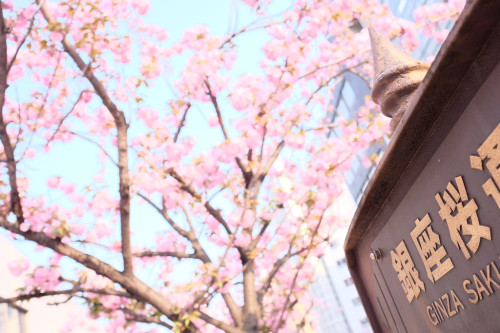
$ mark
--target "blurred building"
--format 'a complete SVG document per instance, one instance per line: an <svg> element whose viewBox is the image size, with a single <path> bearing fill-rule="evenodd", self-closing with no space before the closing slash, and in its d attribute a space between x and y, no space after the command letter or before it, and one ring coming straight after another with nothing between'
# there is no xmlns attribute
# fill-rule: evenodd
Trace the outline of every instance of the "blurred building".
<svg viewBox="0 0 500 333"><path fill-rule="evenodd" d="M26 324L26 316L27 310L23 308L16 306L5 304L0 304L0 333L27 333Z"/></svg>
<svg viewBox="0 0 500 333"><path fill-rule="evenodd" d="M332 247L325 254L318 265L316 275L317 279L314 283L311 289L312 296L319 301L316 307L317 328L319 332L333 332L366 333L371 332L371 328L347 267L343 249L343 244L347 229L343 229L337 233Z"/></svg>
<svg viewBox="0 0 500 333"><path fill-rule="evenodd" d="M319 301L316 307L317 327L319 333L360 333L371 332L371 328L346 265L343 247L347 229L337 230L332 246L318 263L316 281L312 284L310 292ZM358 110L365 102L365 96L369 95L371 90L363 79L352 73L347 73L339 84L332 101L336 111L333 116L332 121L339 116L351 120L355 118ZM352 216L371 175L375 169L375 164L368 168L363 165L362 160L363 155L383 154L386 145L381 143L364 151L354 158L351 169L346 173L346 183L352 204L351 212L343 212L343 216ZM395 16L407 19L413 20L413 11L418 7L444 1L428 0L386 0L381 2L387 4ZM412 55L416 59L425 60L430 56L435 56L442 45L421 35L419 47ZM351 29L360 31L363 27L358 22ZM339 206L346 207L346 199L342 199ZM329 135L341 135L334 130ZM446 27L450 29L453 23L449 22Z"/></svg>

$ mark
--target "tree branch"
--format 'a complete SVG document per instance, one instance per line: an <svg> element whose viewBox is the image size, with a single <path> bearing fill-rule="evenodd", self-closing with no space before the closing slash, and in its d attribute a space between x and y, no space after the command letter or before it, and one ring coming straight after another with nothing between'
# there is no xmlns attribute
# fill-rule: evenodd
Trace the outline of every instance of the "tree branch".
<svg viewBox="0 0 500 333"><path fill-rule="evenodd" d="M176 133L173 140L174 142L175 143L176 143L180 134L181 130L183 127L184 126L187 115L188 112L191 107L191 105L192 104L188 103L185 110L183 114L183 116L180 122Z"/></svg>
<svg viewBox="0 0 500 333"><path fill-rule="evenodd" d="M192 186L187 184L184 180L174 169L171 168L167 170L168 175L169 174L181 184L180 188L184 191L189 194L194 198L202 202L202 196L194 190ZM232 234L231 230L229 226L222 216L220 210L216 209L207 201L205 201L204 205L208 212L223 226L225 230L229 235Z"/></svg>
<svg viewBox="0 0 500 333"><path fill-rule="evenodd" d="M200 260L205 263L210 261L209 257L201 246L198 239L194 233L192 229L188 231L182 228L178 225L175 222L168 214L165 208L161 208L159 207L147 197L140 193L136 194L151 205L167 222L175 231L190 242L195 252L193 253L191 258L201 259Z"/></svg>
<svg viewBox="0 0 500 333"><path fill-rule="evenodd" d="M68 245L63 243L56 239L51 238L41 232L28 231L24 232L21 230L19 225L8 222L5 216L0 215L0 227L19 235L44 247L49 248L62 255L70 258L101 275L119 284L132 295L139 299L143 299L155 307L167 317L175 315L174 305L156 291L134 276L128 275L120 272L110 265L100 260L95 257L82 252Z"/></svg>
<svg viewBox="0 0 500 333"><path fill-rule="evenodd" d="M258 23L258 21L254 21L245 27L236 32L232 34L223 42L221 44L218 49L222 49L226 44L231 43L234 38L244 33L254 31L271 27L275 25L281 24L283 23L282 21L272 22L269 23L264 25L258 26L251 26L253 25L257 23Z"/></svg>
<svg viewBox="0 0 500 333"><path fill-rule="evenodd" d="M137 193L137 195L147 202L156 210L160 213L160 214L175 231L190 242L195 252L191 255L179 253L180 256L172 255L179 258L183 256L188 255L187 259L188 258L193 258L198 259L205 263L212 262L203 248L202 248L196 235L194 232L193 226L191 224L191 229L188 231L182 228L178 225L175 222L168 214L168 213L164 207L162 208L159 207L147 197L141 193ZM185 216L189 219L187 215Z"/></svg>
<svg viewBox="0 0 500 333"><path fill-rule="evenodd" d="M134 257L144 258L145 257L174 257L180 259L197 259L201 260L200 256L196 253L191 253L167 251L155 251L145 250L145 251L134 253Z"/></svg>
<svg viewBox="0 0 500 333"><path fill-rule="evenodd" d="M207 94L210 98L212 103L214 106L218 120L219 124L224 136L225 140L228 141L229 137L225 128L222 117L219 105L218 104L216 96L213 93L210 85L207 78L204 82L207 88Z"/></svg>
<svg viewBox="0 0 500 333"><path fill-rule="evenodd" d="M17 46L13 56L7 66L7 75L10 71L10 70L14 63L21 48L24 44L25 43L27 38L30 34L33 28L36 15L38 13L39 9L34 12L34 13L32 18L31 18L29 26L27 31L23 38Z"/></svg>
<svg viewBox="0 0 500 333"><path fill-rule="evenodd" d="M118 166L118 164L114 159L106 150L101 144L83 135L73 131L61 131L64 133L68 133L76 136L84 140L97 146L109 159L114 165Z"/></svg>
<svg viewBox="0 0 500 333"><path fill-rule="evenodd" d="M276 261L268 276L268 277L264 283L261 287L258 292L258 299L260 303L261 303L265 294L270 287L273 280L275 276L284 264L291 258L307 250L308 247L303 248L295 252L291 251L293 247L293 242L292 242L286 255L285 255Z"/></svg>
<svg viewBox="0 0 500 333"><path fill-rule="evenodd" d="M304 260L300 262L298 267L293 278L292 283L290 288L284 305L281 311L278 322L276 326L276 330L277 332L284 322L284 314L288 306L293 291L299 274L305 263L307 258L309 255L313 247L313 243L315 238L318 233L319 228L322 223L323 219L326 209L325 209L322 214L314 230L311 238L311 242L308 247L305 248L307 252L304 257Z"/></svg>
<svg viewBox="0 0 500 333"><path fill-rule="evenodd" d="M3 14L3 6L0 12L0 111L0 139L4 148L4 150L7 162L7 169L10 188L10 210L16 217L18 222L20 223L24 222L24 218L21 203L20 195L17 182L17 168L14 153L14 149L11 143L10 138L7 132L7 125L4 120L3 113L3 109L5 101L5 94L8 86L7 83L7 38L6 40L7 31Z"/></svg>
<svg viewBox="0 0 500 333"><path fill-rule="evenodd" d="M117 129L117 137L118 157L119 179L120 207L121 239L122 254L124 265L124 272L129 275L133 275L133 266L131 245L130 232L130 185L128 161L128 149L127 134L128 126L124 114L112 101L106 89L94 74L90 65L85 63L78 53L76 49L68 40L65 35L61 42L65 51L73 60L81 71L83 76L88 80L101 100L104 105L111 114L115 122ZM36 0L47 23L55 23L56 21L46 7L42 0Z"/></svg>
<svg viewBox="0 0 500 333"><path fill-rule="evenodd" d="M188 240L190 240L189 236L188 231L182 228L173 221L164 208L161 208L156 205L153 201L146 196L138 192L137 195L144 200L156 210L167 222L175 231Z"/></svg>
<svg viewBox="0 0 500 333"><path fill-rule="evenodd" d="M140 193L136 194L147 202L164 217L167 222L182 236L189 240L195 252L191 254L176 252L168 252L164 251L160 252L149 251L145 251L136 255L137 256L146 257L150 257L158 255L165 256L180 258L187 258L198 259L205 263L212 263L212 262L208 255L202 247L198 239L194 233L194 228L187 213L183 207L183 209L191 229L187 231L179 227L170 217L167 213L166 210L159 207L148 198ZM242 315L240 310L233 298L229 293L221 293L222 296L227 306L234 321L237 323L241 322Z"/></svg>
<svg viewBox="0 0 500 333"><path fill-rule="evenodd" d="M165 327L169 329L173 329L173 326L161 320L157 317L153 316L149 316L142 314L137 313L127 308L120 308L119 310L123 312L126 316L125 317L128 321L141 322L141 323L156 324Z"/></svg>
<svg viewBox="0 0 500 333"><path fill-rule="evenodd" d="M12 303L20 301L30 300L36 298L41 298L53 296L64 295L68 295L80 297L85 297L77 295L77 293L93 293L101 295L112 296L124 297L129 298L133 298L130 294L123 292L112 290L108 290L88 288L74 288L66 290L56 290L52 291L36 292L32 294L28 294L20 295L15 297L7 298L0 298L0 303Z"/></svg>
<svg viewBox="0 0 500 333"><path fill-rule="evenodd" d="M77 99L73 104L72 108L68 111L60 121L56 129L49 140L48 139L47 144L51 142L59 131L64 122L69 116L72 113L76 106L80 101L83 96L84 93L88 92L93 93L92 91L88 90L85 90L81 91Z"/></svg>
<svg viewBox="0 0 500 333"><path fill-rule="evenodd" d="M320 84L316 90L312 93L308 99L305 104L308 105L317 93L323 88L329 85L331 81L347 72L348 72L355 68L367 63L368 61L369 60L365 60L355 65L343 69L328 79L329 80L325 83Z"/></svg>
<svg viewBox="0 0 500 333"><path fill-rule="evenodd" d="M332 66L337 65L343 62L352 58L354 56L350 56L340 60L321 66L319 66L315 68L311 71L305 74L302 75L297 79L300 80L315 73L320 70L325 69Z"/></svg>
<svg viewBox="0 0 500 333"><path fill-rule="evenodd" d="M239 330L232 326L224 322L210 316L205 313L200 311L200 318L204 320L206 322L228 333L240 333L240 330Z"/></svg>
<svg viewBox="0 0 500 333"><path fill-rule="evenodd" d="M269 158L264 168L259 174L260 177L265 177L269 172L272 166L278 157L284 147L284 141L281 141L278 145L273 153Z"/></svg>
<svg viewBox="0 0 500 333"><path fill-rule="evenodd" d="M213 94L208 78L204 81L207 88L207 94L210 98L212 103L214 106L220 127L223 133L225 140L228 141L230 140L224 124L220 108L218 104L217 97ZM235 159L238 166L242 172L247 187L251 180L253 175L251 170L245 166L239 157L236 157Z"/></svg>

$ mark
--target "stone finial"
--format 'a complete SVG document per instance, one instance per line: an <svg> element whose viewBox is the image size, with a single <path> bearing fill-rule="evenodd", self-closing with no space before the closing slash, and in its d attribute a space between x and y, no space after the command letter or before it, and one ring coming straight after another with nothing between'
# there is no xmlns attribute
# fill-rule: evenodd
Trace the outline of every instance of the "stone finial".
<svg viewBox="0 0 500 333"><path fill-rule="evenodd" d="M391 132L395 131L417 88L422 81L428 70L429 66L427 63L416 60L403 52L390 42L390 40L376 32L373 28L369 28L369 32L373 58L374 70L374 82L371 95L374 102L380 105L382 113L387 116L392 118L390 124Z"/></svg>

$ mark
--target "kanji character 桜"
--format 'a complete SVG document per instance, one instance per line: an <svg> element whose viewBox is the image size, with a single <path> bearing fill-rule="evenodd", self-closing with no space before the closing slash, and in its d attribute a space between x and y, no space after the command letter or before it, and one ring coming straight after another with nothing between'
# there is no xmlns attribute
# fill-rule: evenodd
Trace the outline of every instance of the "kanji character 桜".
<svg viewBox="0 0 500 333"><path fill-rule="evenodd" d="M469 200L463 179L461 176L455 178L456 186L450 181L442 195L439 193L436 194L435 198L440 208L439 214L444 222L446 220L451 238L456 247L461 250L467 260L471 258L469 250L476 254L480 244L481 237L491 241L491 232L489 227L480 225L479 219L477 213L478 207L474 199ZM467 244L462 237L469 237Z"/></svg>

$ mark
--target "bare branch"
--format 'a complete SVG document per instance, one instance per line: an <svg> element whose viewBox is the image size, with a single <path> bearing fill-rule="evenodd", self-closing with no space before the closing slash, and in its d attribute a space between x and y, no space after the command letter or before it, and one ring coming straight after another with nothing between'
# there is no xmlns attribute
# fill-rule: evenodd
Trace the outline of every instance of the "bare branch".
<svg viewBox="0 0 500 333"><path fill-rule="evenodd" d="M149 316L142 314L137 313L127 308L119 308L119 310L123 312L126 316L125 316L128 321L141 322L141 323L156 324L172 330L173 326L161 320L157 317L153 316Z"/></svg>
<svg viewBox="0 0 500 333"><path fill-rule="evenodd" d="M47 305L50 306L58 306L66 303L70 301L73 297L72 295L68 295L65 300L61 301L59 301L47 302Z"/></svg>
<svg viewBox="0 0 500 333"><path fill-rule="evenodd" d="M65 303L74 297L89 299L85 294L90 293L108 296L115 296L120 297L133 298L130 294L123 292L113 290L109 290L86 288L71 288L73 289L39 292L33 293L5 299L0 298L0 303L6 303L10 304L21 301L28 301L35 298L40 298L63 295L68 295L67 299L61 302L54 302L48 304L50 305L57 305ZM117 309L125 313L127 320L137 322L157 324L171 329L173 326L160 320L158 317L135 313L134 311L126 308Z"/></svg>

